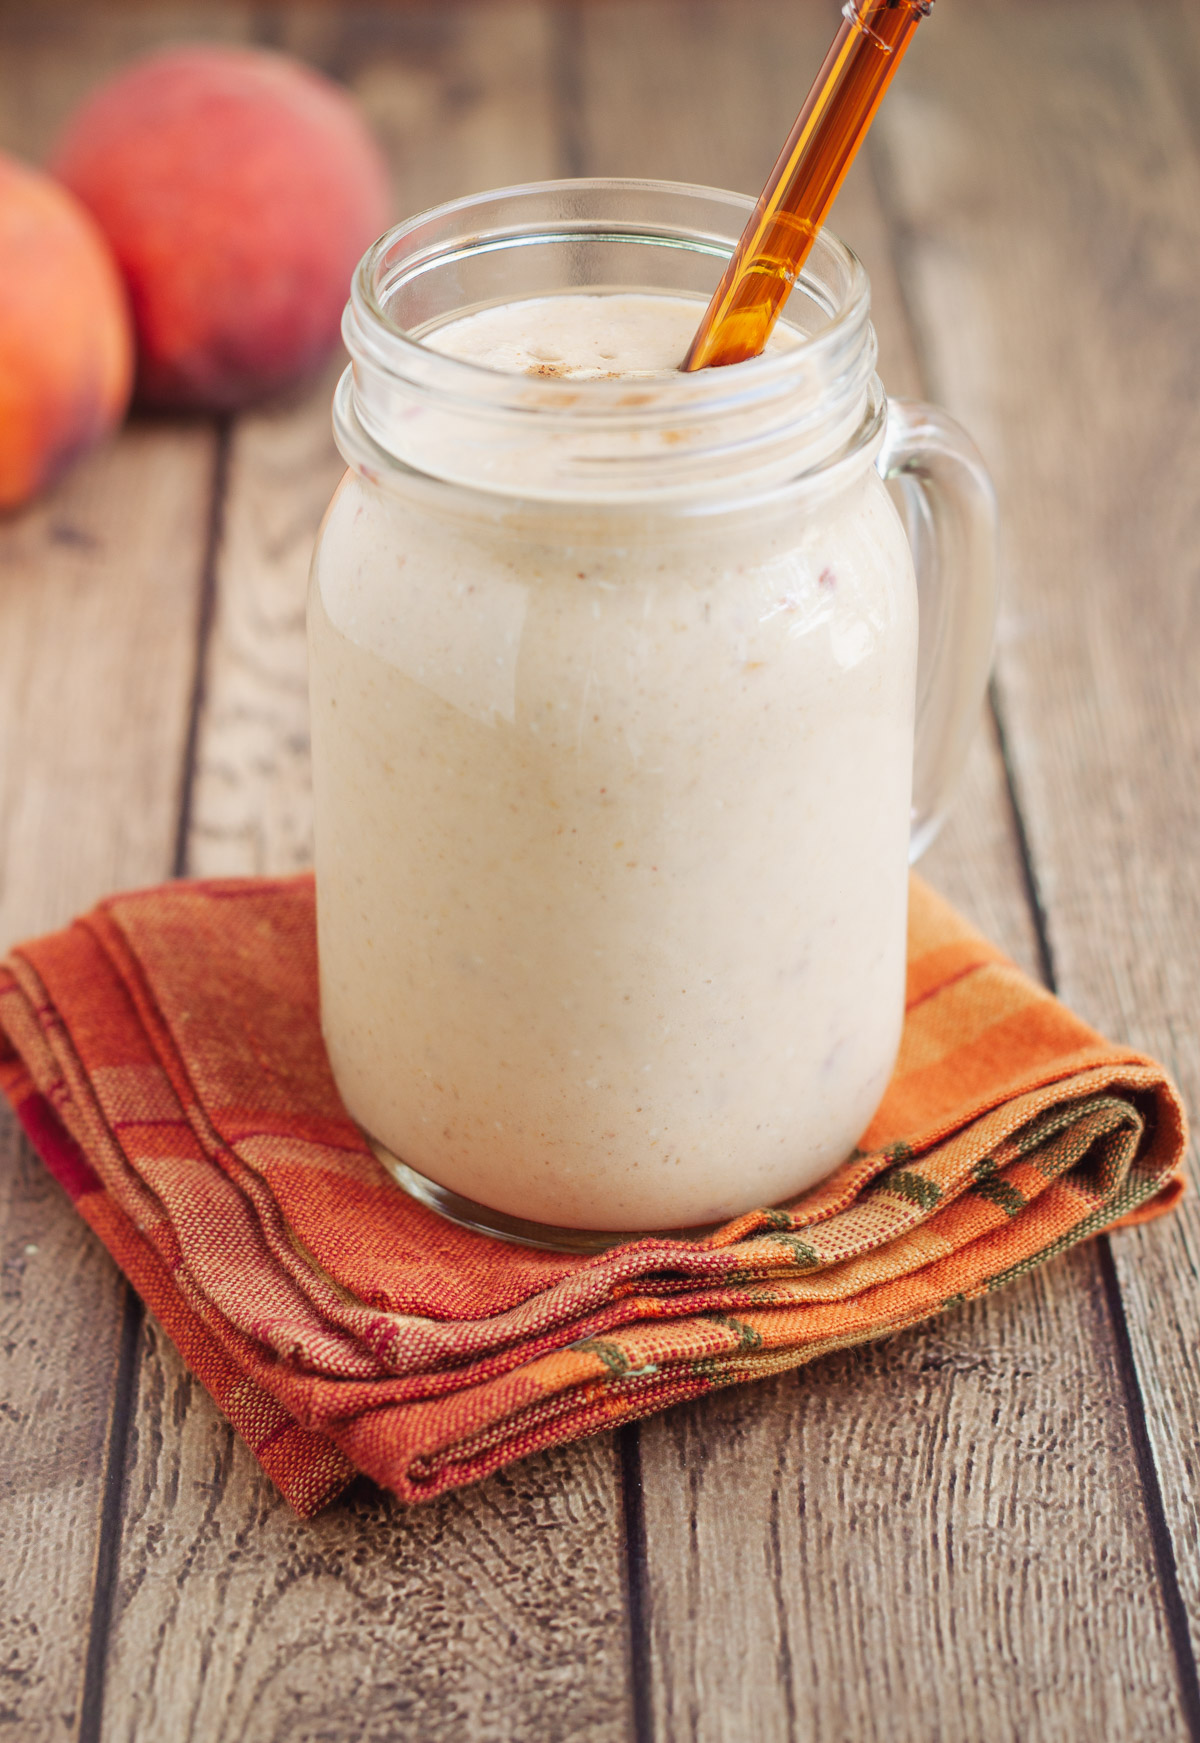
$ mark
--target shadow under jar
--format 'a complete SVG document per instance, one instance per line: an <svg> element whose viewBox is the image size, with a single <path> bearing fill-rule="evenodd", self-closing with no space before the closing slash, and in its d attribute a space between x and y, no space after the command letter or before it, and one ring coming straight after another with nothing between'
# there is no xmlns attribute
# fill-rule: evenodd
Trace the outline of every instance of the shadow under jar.
<svg viewBox="0 0 1200 1743"><path fill-rule="evenodd" d="M349 468L324 520L313 564L309 624L322 1027L339 1090L382 1161L409 1192L456 1220L517 1240L587 1250L639 1231L700 1231L747 1209L792 1198L847 1158L878 1105L895 1061L903 1018L908 858L931 838L973 727L986 676L994 612L993 508L986 476L966 437L931 407L888 406L876 374L867 277L854 255L826 230L807 261L773 354L728 369L575 379L550 365L526 375L447 353L465 316L510 305L528 356L559 313L576 332L633 300L690 334L752 204L706 188L591 180L505 190L441 207L389 232L360 265L344 327L352 362L335 395L335 434Z"/></svg>

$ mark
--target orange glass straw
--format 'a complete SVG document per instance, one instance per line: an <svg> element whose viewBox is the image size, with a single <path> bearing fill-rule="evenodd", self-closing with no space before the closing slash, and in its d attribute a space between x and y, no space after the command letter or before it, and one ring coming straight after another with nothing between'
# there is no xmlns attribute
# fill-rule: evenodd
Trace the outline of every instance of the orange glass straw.
<svg viewBox="0 0 1200 1743"><path fill-rule="evenodd" d="M760 354L921 18L931 11L932 0L846 0L842 24L692 342L681 368L685 371L740 362Z"/></svg>

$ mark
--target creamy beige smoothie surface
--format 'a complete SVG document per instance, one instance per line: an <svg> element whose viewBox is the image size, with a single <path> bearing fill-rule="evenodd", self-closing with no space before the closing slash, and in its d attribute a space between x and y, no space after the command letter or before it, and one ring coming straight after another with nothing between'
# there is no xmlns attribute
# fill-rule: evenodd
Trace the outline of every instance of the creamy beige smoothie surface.
<svg viewBox="0 0 1200 1743"><path fill-rule="evenodd" d="M610 507L574 539L567 509L546 520L496 498L442 509L349 475L330 510L315 571L310 626L322 1022L338 1084L355 1119L391 1153L453 1191L516 1217L576 1228L651 1229L703 1224L798 1192L847 1156L880 1100L896 1054L901 1023L917 605L906 539L882 484L869 464L836 490L727 518ZM427 343L492 369L635 377L674 371L703 308L689 297L570 295L488 309L439 329Z"/></svg>
<svg viewBox="0 0 1200 1743"><path fill-rule="evenodd" d="M432 349L500 372L576 379L659 379L676 372L694 333L705 304L688 298L617 292L540 298L485 309L439 327L425 337L424 343ZM777 328L769 347L771 353L786 351L802 340L787 326Z"/></svg>

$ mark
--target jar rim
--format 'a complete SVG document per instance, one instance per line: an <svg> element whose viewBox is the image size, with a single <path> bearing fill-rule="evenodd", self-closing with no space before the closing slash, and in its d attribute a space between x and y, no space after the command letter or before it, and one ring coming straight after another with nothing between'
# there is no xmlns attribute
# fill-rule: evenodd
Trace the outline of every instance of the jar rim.
<svg viewBox="0 0 1200 1743"><path fill-rule="evenodd" d="M351 382L335 403L335 433L346 459L357 464L364 436L400 467L502 494L561 499L675 499L730 486L736 492L819 473L856 443L869 441L880 396L867 274L854 252L828 229L820 230L784 312L802 342L728 368L610 379L504 372L422 343L432 328L482 308L549 296L640 290L695 299L702 309L754 206L750 198L729 191L648 179L597 177L521 184L453 200L402 221L371 246L354 275L342 330L352 361Z"/></svg>
<svg viewBox="0 0 1200 1743"><path fill-rule="evenodd" d="M440 203L396 223L373 244L355 269L343 327L350 355L365 347L372 365L410 379L432 357L446 388L496 401L515 398L528 407L530 378L504 373L474 361L434 351L392 318L380 289L381 275L392 290L401 275L389 269L389 258L404 241L485 205L614 191L719 205L740 216L731 239L697 233L688 225L640 222L626 220L609 227L624 240L673 241L684 238L694 250L727 262L755 203L752 197L729 190L652 178L582 177L518 183ZM785 383L837 348L866 320L870 305L870 282L858 255L831 228L824 225L796 285L828 313L827 322L800 347L762 355L737 365L735 382L729 370L706 369L665 378L680 405ZM599 408L618 405L628 394L628 382L538 377L536 398L549 409L568 405L579 416L581 394ZM828 290L812 268L813 255L825 255L845 275L846 287L837 307L830 311ZM474 228L464 246L477 250L500 244L518 245L513 225L492 231ZM410 255L405 278L415 277L446 256L446 250L435 245ZM590 221L558 219L558 232L595 233ZM530 234L542 235L544 224L530 224Z"/></svg>

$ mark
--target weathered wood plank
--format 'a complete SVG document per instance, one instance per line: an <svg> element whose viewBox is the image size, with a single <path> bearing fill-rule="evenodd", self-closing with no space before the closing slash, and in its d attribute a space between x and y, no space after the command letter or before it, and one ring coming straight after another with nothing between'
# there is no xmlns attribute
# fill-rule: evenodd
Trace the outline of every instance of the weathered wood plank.
<svg viewBox="0 0 1200 1743"><path fill-rule="evenodd" d="M152 1325L145 1329L127 1481L127 1510L106 1679L105 1738L200 1737L220 1743L294 1737L334 1739L624 1739L629 1717L619 1480L611 1437L530 1461L468 1492L416 1510L364 1489L314 1522L298 1524ZM329 382L302 400L241 419L232 444L187 852L188 871L209 874L287 871L310 860L310 814L303 616L311 537L341 469L329 432ZM391 151L399 209L409 211L479 186L552 174L557 164L548 21L537 8L491 4L453 13L428 6L342 18L331 8L295 8L275 17L274 39L336 70L355 87Z"/></svg>
<svg viewBox="0 0 1200 1743"><path fill-rule="evenodd" d="M331 437L330 400L340 363L299 400L242 417L233 433L218 563L214 623L206 668L184 868L192 876L275 874L307 867L312 859L305 622L307 576L316 528L344 468Z"/></svg>
<svg viewBox="0 0 1200 1743"><path fill-rule="evenodd" d="M1200 852L1200 717L1196 704L1200 584L1200 371L1194 339L1200 314L1200 166L1196 122L1200 91L1200 16L1195 6L1064 5L1011 11L990 3L953 16L930 39L905 97L885 120L884 135L908 229L908 279L939 390L987 435L1007 509L1010 596L999 660L1000 691L1062 994L1096 1025L1165 1059L1194 1108L1200 1095L1196 991L1200 978L1200 903L1195 870ZM1200 1397L1197 1287L1200 1216L1193 1198L1171 1223L1113 1237L1113 1249L1193 1646L1200 1646L1200 1543L1195 1504L1200 1468L1194 1435Z"/></svg>
<svg viewBox="0 0 1200 1743"><path fill-rule="evenodd" d="M846 1354L765 1386L709 1399L641 1426L652 1709L657 1734L670 1739L1006 1739L1014 1735L1159 1737L1181 1734L1179 1700L1096 1252L1081 1251L1000 1296L873 1350ZM757 188L831 28L829 7L715 4L605 7L586 14L584 161L587 170L653 173ZM992 733L981 734L953 822L923 869L1031 970L1038 966L1014 824ZM861 251L873 275L887 378L909 392L915 381L883 223L865 165L858 167L839 204L834 223ZM956 316L961 345L973 344L969 307Z"/></svg>
<svg viewBox="0 0 1200 1743"><path fill-rule="evenodd" d="M115 1376L121 1345L123 1290L113 1265L77 1218L6 1112L0 1115L0 1346L3 1380L0 1401L0 1546L0 1736L56 1743L75 1736L91 1607L92 1581Z"/></svg>
<svg viewBox="0 0 1200 1743"><path fill-rule="evenodd" d="M3 830L4 880L0 892L0 944L58 924L123 881L164 877L171 869L192 684L200 570L207 545L215 439L206 425L135 422L114 442L90 458L43 501L3 524L0 534L0 727L6 752L0 770L0 826Z"/></svg>
<svg viewBox="0 0 1200 1743"><path fill-rule="evenodd" d="M207 536L214 442L208 429L135 426L73 473L44 501L0 527L0 937L4 944L62 923L113 887L152 881L171 874L192 681L201 572ZM1 1346L5 1358L0 1427L0 1631L0 1722L22 1738L69 1738L76 1732L125 1291L114 1267L24 1145L7 1110L0 1115Z"/></svg>
<svg viewBox="0 0 1200 1743"><path fill-rule="evenodd" d="M292 1738L388 1743L535 1738L567 1743L581 1736L614 1743L627 1735L624 1677L625 1626L614 1532L612 1457L609 1442L538 1456L471 1490L408 1509L365 1485L314 1521L296 1520L151 1322L143 1346L136 1429L126 1486L122 1568L105 1699L105 1739L203 1738L205 1743L273 1743Z"/></svg>

